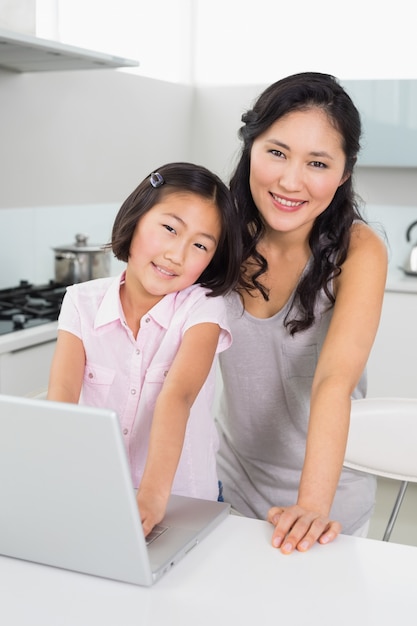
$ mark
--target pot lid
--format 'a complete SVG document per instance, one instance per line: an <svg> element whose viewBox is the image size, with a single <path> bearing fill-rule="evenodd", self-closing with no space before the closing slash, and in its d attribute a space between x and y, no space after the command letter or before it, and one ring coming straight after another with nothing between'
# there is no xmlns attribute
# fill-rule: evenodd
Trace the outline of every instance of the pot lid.
<svg viewBox="0 0 417 626"><path fill-rule="evenodd" d="M87 244L88 236L80 233L75 235L75 241L73 244L57 246L53 247L53 251L64 252L82 252L86 253L101 252L105 253L109 251L103 248L105 244Z"/></svg>

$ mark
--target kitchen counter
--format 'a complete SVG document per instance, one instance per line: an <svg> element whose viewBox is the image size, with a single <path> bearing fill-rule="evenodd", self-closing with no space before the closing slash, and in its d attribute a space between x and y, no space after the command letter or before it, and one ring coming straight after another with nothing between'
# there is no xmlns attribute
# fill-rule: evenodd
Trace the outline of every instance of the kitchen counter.
<svg viewBox="0 0 417 626"><path fill-rule="evenodd" d="M18 351L35 345L44 343L55 340L57 336L57 332L58 322L56 321L29 328L15 331L0 336L0 355L6 353Z"/></svg>
<svg viewBox="0 0 417 626"><path fill-rule="evenodd" d="M144 588L0 556L0 585L2 592L0 620L9 626L28 624L47 626L134 625L206 626L230 624L241 626L264 623L290 623L296 626L351 626L355 624L371 626L416 625L417 601L414 571L417 560L417 547L340 535L333 544L325 546L316 545L306 554L283 555L270 545L271 526L266 522L231 515L222 523L178 564L151 588Z"/></svg>

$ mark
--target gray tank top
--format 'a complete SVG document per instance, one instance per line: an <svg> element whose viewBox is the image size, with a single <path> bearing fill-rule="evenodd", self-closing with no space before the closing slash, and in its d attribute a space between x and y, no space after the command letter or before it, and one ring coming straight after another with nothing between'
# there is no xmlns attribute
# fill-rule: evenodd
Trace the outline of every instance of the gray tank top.
<svg viewBox="0 0 417 626"><path fill-rule="evenodd" d="M296 502L301 471L303 466L308 423L311 386L319 354L326 335L332 314L327 297L322 293L316 305L316 323L310 328L291 337L283 323L289 304L270 319L258 319L244 311L239 296L234 293L227 296L228 315L233 338L233 345L220 355L220 391L215 413L221 441L218 458L219 478L223 484L225 500L246 516L265 519L270 507L276 505L290 505ZM373 477L344 468L341 476L330 517L342 523L344 534L352 534L371 517L375 500L376 482ZM364 397L366 392L366 372L351 397L356 398Z"/></svg>

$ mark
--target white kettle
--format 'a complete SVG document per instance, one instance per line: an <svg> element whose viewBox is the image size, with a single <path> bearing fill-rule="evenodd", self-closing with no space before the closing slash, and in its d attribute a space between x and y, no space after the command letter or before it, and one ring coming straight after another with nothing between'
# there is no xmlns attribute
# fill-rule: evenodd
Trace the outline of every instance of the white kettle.
<svg viewBox="0 0 417 626"><path fill-rule="evenodd" d="M404 264L403 271L408 275L417 276L417 240L412 246L408 254ZM408 227L406 233L406 238L407 242L411 242L411 232L414 227L417 226L417 221L413 221Z"/></svg>

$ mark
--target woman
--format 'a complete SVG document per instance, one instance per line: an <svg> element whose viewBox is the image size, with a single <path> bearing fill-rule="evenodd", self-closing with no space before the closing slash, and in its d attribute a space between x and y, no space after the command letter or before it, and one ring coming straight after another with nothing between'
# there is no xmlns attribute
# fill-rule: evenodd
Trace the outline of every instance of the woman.
<svg viewBox="0 0 417 626"><path fill-rule="evenodd" d="M266 89L242 119L244 125L239 132L244 146L230 185L243 225L244 263L238 291L228 296L228 311L234 345L219 357L224 386L217 417L221 440L218 462L224 497L243 515L268 519L275 527L271 543L285 553L308 550L315 542L328 543L340 533L365 535L373 509L376 485L372 477L342 468L349 426L351 399L366 396L365 367L379 323L387 270L386 247L360 216L351 177L360 147L361 121L356 107L334 77L319 73L304 73L286 77Z"/></svg>

